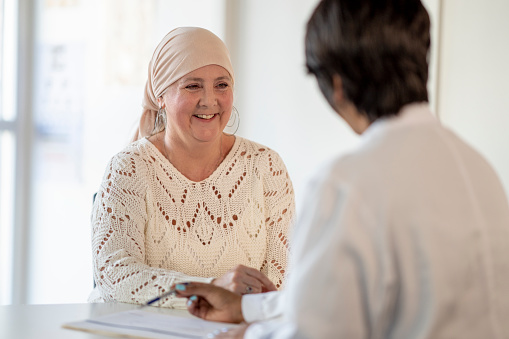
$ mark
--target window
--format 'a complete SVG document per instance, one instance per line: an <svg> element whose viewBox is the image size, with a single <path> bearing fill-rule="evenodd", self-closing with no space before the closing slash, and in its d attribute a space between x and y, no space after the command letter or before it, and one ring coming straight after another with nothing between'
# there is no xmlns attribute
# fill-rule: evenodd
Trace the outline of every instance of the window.
<svg viewBox="0 0 509 339"><path fill-rule="evenodd" d="M0 304L8 304L12 302L12 293L13 251L14 227L15 197L14 193L16 153L16 120L15 97L16 80L15 76L16 68L16 16L17 9L15 0L0 0Z"/></svg>

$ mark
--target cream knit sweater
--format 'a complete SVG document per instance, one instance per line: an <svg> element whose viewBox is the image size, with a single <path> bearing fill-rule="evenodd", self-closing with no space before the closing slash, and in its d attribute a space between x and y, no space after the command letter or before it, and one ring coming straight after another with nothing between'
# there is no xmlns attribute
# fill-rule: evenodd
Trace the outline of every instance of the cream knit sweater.
<svg viewBox="0 0 509 339"><path fill-rule="evenodd" d="M97 286L88 301L118 301L132 303L143 303L167 290L173 283L188 281L210 282L213 278L221 276L236 265L241 264L261 270L279 288L283 285L288 255L288 234L295 212L293 187L284 164L278 154L271 149L237 136L232 149L214 173L201 182L193 182L181 174L157 149L151 142L144 138L130 145L110 161L95 202L92 214L92 239L94 276ZM163 301L162 306L184 308L185 299L170 298Z"/></svg>

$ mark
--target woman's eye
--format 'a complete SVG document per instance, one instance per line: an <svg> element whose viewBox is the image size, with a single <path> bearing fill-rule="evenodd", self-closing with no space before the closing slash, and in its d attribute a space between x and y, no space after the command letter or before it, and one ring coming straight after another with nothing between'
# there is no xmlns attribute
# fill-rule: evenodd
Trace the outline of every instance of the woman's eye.
<svg viewBox="0 0 509 339"><path fill-rule="evenodd" d="M199 87L199 86L195 84L190 84L192 85L188 85L187 84L186 89L198 89Z"/></svg>
<svg viewBox="0 0 509 339"><path fill-rule="evenodd" d="M229 87L230 86L226 83L221 83L217 85L220 89L225 89Z"/></svg>

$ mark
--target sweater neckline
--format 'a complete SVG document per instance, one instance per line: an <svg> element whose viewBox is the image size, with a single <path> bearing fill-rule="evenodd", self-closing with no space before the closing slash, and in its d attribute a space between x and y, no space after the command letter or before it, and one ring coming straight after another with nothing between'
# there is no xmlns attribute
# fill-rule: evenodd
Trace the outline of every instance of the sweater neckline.
<svg viewBox="0 0 509 339"><path fill-rule="evenodd" d="M149 147L152 152L162 163L165 166L169 168L171 172L175 173L183 180L189 183L194 184L198 184L207 182L213 179L221 174L221 173L227 166L238 151L240 147L242 138L238 136L235 136L235 140L233 146L219 165L208 177L200 181L194 181L188 178L184 175L162 154L153 143L148 140L148 137L142 138L141 142Z"/></svg>

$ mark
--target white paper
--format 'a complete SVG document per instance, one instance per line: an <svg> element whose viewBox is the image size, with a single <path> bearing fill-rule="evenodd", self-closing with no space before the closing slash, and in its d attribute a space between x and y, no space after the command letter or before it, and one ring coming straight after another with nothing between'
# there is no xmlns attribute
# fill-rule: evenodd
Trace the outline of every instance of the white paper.
<svg viewBox="0 0 509 339"><path fill-rule="evenodd" d="M77 322L69 323L63 325L64 328L78 330L116 337L132 338L163 339L183 338L188 339L197 339L206 338L208 334L237 326L232 324L206 321L198 318L188 318L156 313L140 310L131 310L107 315L100 317Z"/></svg>

